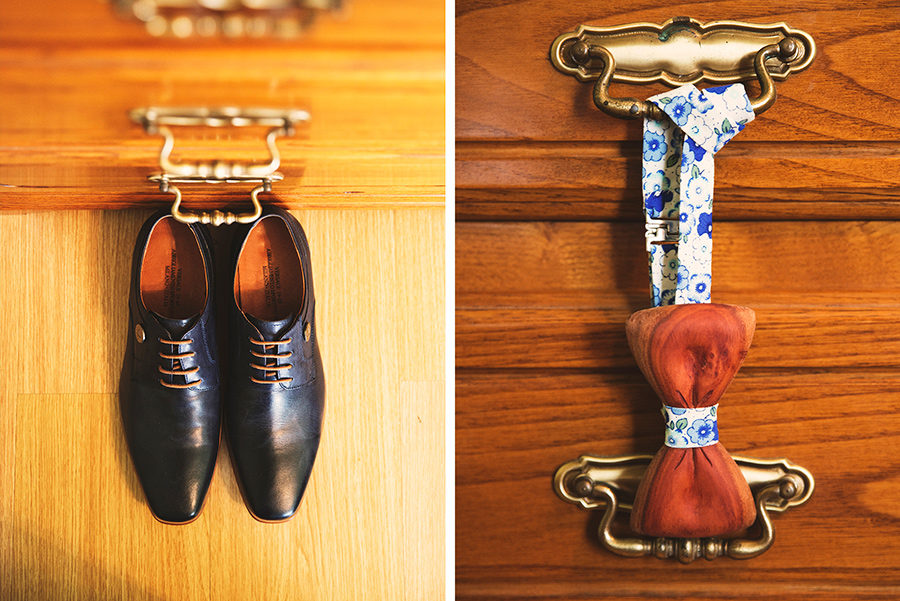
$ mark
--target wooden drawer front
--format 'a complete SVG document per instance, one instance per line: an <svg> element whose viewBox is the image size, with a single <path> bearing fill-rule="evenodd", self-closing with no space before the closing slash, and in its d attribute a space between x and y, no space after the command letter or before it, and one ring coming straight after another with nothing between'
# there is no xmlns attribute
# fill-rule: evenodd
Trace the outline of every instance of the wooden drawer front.
<svg viewBox="0 0 900 601"><path fill-rule="evenodd" d="M802 2L785 7L740 1L669 7L654 3L549 4L535 1L485 2L462 0L457 8L457 353L457 593L459 599L572 599L673 597L764 599L790 597L814 599L896 598L900 593L900 465L895 457L900 429L900 334L896 334L900 311L900 231L896 175L900 170L900 128L889 116L900 113L899 61L891 40L900 28L900 5ZM683 566L653 558L625 559L606 552L596 540L597 517L557 499L550 482L557 466L582 454L654 453L663 439L657 399L634 364L625 339L624 321L631 312L649 305L640 187L640 122L609 118L592 106L590 85L558 73L548 59L552 38L581 24L614 25L638 21L661 22L680 13L707 20L783 21L814 36L820 53L810 69L777 84L779 100L716 156L714 300L755 308L759 324L750 354L722 403L721 439L730 452L764 458L787 457L812 471L818 485L809 504L775 517L776 543L765 555L748 561L720 560ZM664 88L613 85L616 95L646 97Z"/></svg>
<svg viewBox="0 0 900 601"><path fill-rule="evenodd" d="M0 209L119 208L171 202L146 181L146 175L159 170L157 156L162 138L147 135L127 118L128 110L141 106L264 106L307 109L313 120L294 137L279 140L285 180L274 187L281 204L304 208L442 206L444 173L443 119L444 91L443 4L402 0L354 2L352 18L323 15L308 36L297 40L182 40L150 37L140 23L119 19L105 1L72 0L61 11L53 0L6 2L0 7L0 198ZM227 131L192 132L176 141L176 152L187 158L259 160L266 156L259 132ZM184 197L193 206L218 206L218 189ZM247 202L245 191L235 193L237 203ZM409 35L386 35L397 30Z"/></svg>
<svg viewBox="0 0 900 601"><path fill-rule="evenodd" d="M606 2L548 8L545 3L528 1L488 3L463 0L457 3L457 137L459 144L457 206L460 219L595 219L640 217L640 207L628 210L640 176L639 143L641 122L614 119L600 113L591 101L591 86L557 72L549 61L549 46L555 36L583 23L611 25L642 21L661 22L673 16L675 9L648 2L629 2L627 11ZM892 41L900 25L900 12L895 2L848 5L831 0L825 3L799 1L789 9L745 1L727 3L702 2L676 9L700 20L732 19L763 23L783 21L814 36L819 54L808 70L777 84L778 102L721 152L717 161L717 201L721 201L723 217L796 219L802 211L818 218L847 218L843 203L851 200L862 218L894 218L889 203L898 198L891 174L897 173L900 126L891 116L900 113L900 58ZM664 88L613 84L614 95L644 97Z"/></svg>
<svg viewBox="0 0 900 601"><path fill-rule="evenodd" d="M560 501L552 492L549 478L559 465L586 452L610 455L653 452L662 440L656 397L636 369L577 373L542 370L522 371L513 379L506 373L461 372L457 385L457 539L457 599L567 599L634 598L773 599L782 598L839 599L896 598L898 587L900 461L897 457L900 385L896 370L832 371L744 369L726 394L721 411L722 442L730 452L767 457L787 456L810 469L817 479L817 488L808 504L775 518L776 542L769 551L754 560L700 560L688 566L652 558L628 559L609 554L595 541L598 517ZM598 439L600 429L614 434Z"/></svg>
<svg viewBox="0 0 900 601"><path fill-rule="evenodd" d="M662 22L681 12L702 21L727 19L760 23L785 22L814 36L819 54L808 70L778 85L777 107L740 136L741 141L828 140L900 140L900 125L889 116L897 112L900 96L895 78L900 62L893 41L900 22L900 13L895 2L864 2L854 3L799 1L788 6L736 1L727 3L703 2L669 7L646 0L637 0L624 6L606 2L552 6L538 0L494 2L463 0L457 2L457 138L465 140L555 140L610 141L631 140L639 122L597 118L591 101L590 86L558 73L549 62L549 45L558 34L573 30L579 24L614 25L636 22ZM613 84L620 96L648 97L652 93L647 87Z"/></svg>

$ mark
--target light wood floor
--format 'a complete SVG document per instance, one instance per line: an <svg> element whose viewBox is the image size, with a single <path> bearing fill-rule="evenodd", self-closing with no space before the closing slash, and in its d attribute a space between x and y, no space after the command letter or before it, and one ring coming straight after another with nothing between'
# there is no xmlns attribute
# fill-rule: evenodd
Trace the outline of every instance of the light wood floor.
<svg viewBox="0 0 900 601"><path fill-rule="evenodd" d="M115 394L127 327L127 290L133 241L148 211L0 214L0 563L0 599L256 600L283 599L326 600L429 600L443 597L444 426L443 381L444 227L441 207L391 210L295 211L311 241L320 335L328 390L324 436L312 480L298 514L286 524L268 525L253 520L242 504L227 453L222 449L202 517L190 525L168 526L156 522L148 511L125 448Z"/></svg>

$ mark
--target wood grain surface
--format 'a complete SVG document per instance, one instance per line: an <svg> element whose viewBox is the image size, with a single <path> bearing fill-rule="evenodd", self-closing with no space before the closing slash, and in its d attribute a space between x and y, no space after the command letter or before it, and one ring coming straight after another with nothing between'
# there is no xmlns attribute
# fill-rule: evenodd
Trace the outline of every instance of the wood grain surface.
<svg viewBox="0 0 900 601"><path fill-rule="evenodd" d="M641 163L639 142L464 142L457 144L457 218L461 220L613 220L642 221L640 190ZM895 208L900 196L895 181L900 168L900 142L744 142L740 135L715 156L715 212L716 221L800 219L845 219L850 206L856 219L896 219ZM633 131L633 140L640 140L640 130Z"/></svg>
<svg viewBox="0 0 900 601"><path fill-rule="evenodd" d="M342 16L323 15L309 35L295 41L159 39L147 35L142 24L117 17L108 2L39 0L0 4L0 330L0 599L319 600L443 599L444 589L444 254L444 2L354 0ZM261 199L293 209L310 238L327 393L324 433L311 482L297 515L284 525L260 524L244 508L224 444L201 517L187 526L165 526L151 518L126 451L115 396L124 348L130 256L135 237L150 208L171 204L145 177L156 170L160 141L129 121L127 111L144 105L263 106L307 109L312 122L279 142L285 179ZM202 131L176 131L176 159L260 160L266 157L260 129ZM247 188L183 187L186 207L247 206ZM119 211L60 211L64 209L130 209ZM220 244L228 229L214 232Z"/></svg>
<svg viewBox="0 0 900 601"><path fill-rule="evenodd" d="M461 223L457 225L456 285L457 317L456 335L457 365L464 368L621 368L634 365L625 336L624 322L632 312L650 305L642 226L637 224L558 222L503 223ZM745 365L759 367L819 368L896 367L900 341L894 322L900 314L897 287L900 276L894 257L900 256L900 223L896 222L736 222L715 224L712 297L715 302L746 305L757 312L757 329Z"/></svg>
<svg viewBox="0 0 900 601"><path fill-rule="evenodd" d="M830 0L802 0L786 5L768 5L739 0L700 2L674 6L648 0L636 0L626 5L602 2L557 7L542 0L461 0L456 3L457 103L457 138L461 140L534 140L609 141L633 140L641 122L599 117L591 99L591 86L557 71L549 61L549 47L558 34L573 31L579 24L616 25L638 22L661 23L675 15L685 14L704 22L723 19L762 23L785 22L812 35L817 45L817 58L807 70L777 84L778 99L774 107L738 137L740 141L900 140L900 124L888 117L900 107L900 82L888 75L900 71L900 54L892 50L900 21L897 1L870 0L845 4ZM666 88L662 86L612 85L612 95L646 97ZM498 33L498 23L516 24Z"/></svg>
<svg viewBox="0 0 900 601"><path fill-rule="evenodd" d="M900 128L889 116L900 111L900 82L890 74L900 72L900 55L892 49L900 24L900 6L895 2L858 2L848 6L832 1L802 0L787 7L736 0L725 2L697 2L675 8L644 0L616 6L607 2L554 8L539 0L489 2L463 0L457 3L457 213L459 219L639 219L639 160L640 121L619 120L601 114L591 101L591 85L559 73L549 62L549 46L557 34L573 30L578 24L615 25L636 22L661 22L682 12L700 20L731 19L762 23L784 21L813 35L819 53L809 69L777 84L778 102L717 155L716 208L718 219L843 219L849 202L860 219L894 219L897 193L892 181L897 170ZM613 95L646 97L665 88L614 84ZM492 35L491 28L500 21L517 23L502 35Z"/></svg>
<svg viewBox="0 0 900 601"><path fill-rule="evenodd" d="M523 371L476 374L464 371L457 377L457 453L456 538L458 599L648 599L895 599L900 588L897 556L900 552L900 434L900 381L896 370L834 371L744 369L726 393L719 418L722 443L733 453L764 458L785 456L813 472L817 486L808 504L773 517L777 540L769 551L753 560L700 560L686 566L653 558L629 559L611 555L596 540L597 517L562 501L552 492L552 475L561 464L586 453L612 455L654 452L664 435L656 396L637 369L582 373Z"/></svg>
<svg viewBox="0 0 900 601"><path fill-rule="evenodd" d="M224 444L202 514L188 526L166 526L151 517L127 453L116 398L119 370L125 346L130 255L134 240L149 211L45 212L0 215L0 347L4 361L0 373L0 596L4 600L244 599L279 600L443 599L444 415L443 350L443 210L435 209L294 211L309 236L316 289L320 339L328 388L323 438L311 482L297 515L286 524L257 523L244 507Z"/></svg>
<svg viewBox="0 0 900 601"><path fill-rule="evenodd" d="M311 124L279 142L285 179L275 187L283 202L295 208L442 206L444 167L444 2L401 0L351 2L345 17L323 15L308 36L294 41L157 39L146 34L141 23L118 18L107 2L88 0L0 3L0 152L0 209L121 208L171 203L171 197L159 193L145 176L159 171L157 157L162 138L147 135L126 116L130 109L142 106L265 106L307 109L311 115ZM260 131L229 130L209 132L190 130L175 137L177 158L261 160L266 156ZM200 193L185 192L185 201L192 206L215 206L223 202L207 189ZM239 191L232 202L241 202L247 191Z"/></svg>
<svg viewBox="0 0 900 601"><path fill-rule="evenodd" d="M896 1L847 3L817 0L778 5L736 0L669 5L643 0L633 2L551 3L540 0L460 0L457 4L456 302L457 424L457 598L462 599L895 599L900 597L900 466L897 462L900 349L897 257L900 253L896 180L900 127L889 117L900 110L900 57L893 44L900 27L900 6ZM733 453L763 458L786 457L812 471L817 485L810 502L775 517L776 544L762 556L746 561L720 559L684 565L653 558L629 559L607 553L596 540L599 517L558 499L550 486L556 468L582 454L611 455L656 452L664 436L658 400L629 353L624 324L631 313L650 304L640 187L640 121L615 120L592 106L590 85L555 71L547 56L553 38L582 24L608 25L664 21L676 15L766 23L782 21L813 35L819 54L809 69L777 84L778 101L717 155L712 301L748 306L757 313L757 329L746 362L721 401L720 429L724 446ZM613 95L647 97L665 88L612 85ZM628 533L627 516L620 516L620 534Z"/></svg>

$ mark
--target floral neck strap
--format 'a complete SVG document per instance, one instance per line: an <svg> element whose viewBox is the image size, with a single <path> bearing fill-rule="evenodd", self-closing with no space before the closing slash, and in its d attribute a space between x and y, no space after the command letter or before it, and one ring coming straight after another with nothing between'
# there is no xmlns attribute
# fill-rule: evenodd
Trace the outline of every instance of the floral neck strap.
<svg viewBox="0 0 900 601"><path fill-rule="evenodd" d="M663 405L662 413L666 422L665 445L674 448L698 448L712 445L718 442L719 436L717 422L717 412L718 404L712 406L697 408L685 408Z"/></svg>
<svg viewBox="0 0 900 601"><path fill-rule="evenodd" d="M690 84L648 99L668 115L664 120L645 119L643 139L643 172L642 177L653 306L710 302L712 235L712 197L714 182L714 154L739 132L755 117L742 83L700 90Z"/></svg>

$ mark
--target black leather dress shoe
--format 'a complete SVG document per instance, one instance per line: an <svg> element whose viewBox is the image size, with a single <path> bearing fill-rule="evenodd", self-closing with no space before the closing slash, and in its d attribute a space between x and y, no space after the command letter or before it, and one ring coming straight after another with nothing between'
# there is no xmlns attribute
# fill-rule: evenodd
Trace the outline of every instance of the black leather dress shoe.
<svg viewBox="0 0 900 601"><path fill-rule="evenodd" d="M238 480L246 503L252 515L261 521L272 522L289 519L297 510L311 473L319 442L324 404L324 383L322 365L316 338L315 305L308 243L303 229L293 216L279 208L267 208L261 218L237 236L230 324L231 361L225 396L225 425Z"/></svg>
<svg viewBox="0 0 900 601"><path fill-rule="evenodd" d="M219 381L214 331L212 262L207 231L201 226L183 224L161 211L146 222L139 234L134 251L129 306L129 332L120 383L120 408L129 451L152 513L159 520L168 523L187 523L199 515L213 473L220 436L220 410Z"/></svg>

